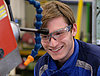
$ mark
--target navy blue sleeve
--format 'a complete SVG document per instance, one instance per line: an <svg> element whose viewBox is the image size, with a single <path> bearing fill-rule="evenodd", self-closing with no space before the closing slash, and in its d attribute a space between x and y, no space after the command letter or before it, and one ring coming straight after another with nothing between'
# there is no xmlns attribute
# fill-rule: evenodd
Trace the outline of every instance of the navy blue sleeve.
<svg viewBox="0 0 100 76"><path fill-rule="evenodd" d="M100 65L97 72L97 76L100 76Z"/></svg>

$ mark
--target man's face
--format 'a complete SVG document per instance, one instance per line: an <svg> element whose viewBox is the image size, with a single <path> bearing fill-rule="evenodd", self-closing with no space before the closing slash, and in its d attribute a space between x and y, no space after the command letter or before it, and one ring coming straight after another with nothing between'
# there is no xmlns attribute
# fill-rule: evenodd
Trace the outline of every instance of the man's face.
<svg viewBox="0 0 100 76"><path fill-rule="evenodd" d="M41 42L44 48L54 60L62 61L66 61L72 54L74 50L74 43L73 36L75 36L77 28L77 27L73 25L74 27L73 26L72 31L67 32L69 31L67 31L62 34L58 39L51 38L49 42L44 42L44 40L41 40ZM47 28L49 29L49 33L55 32L56 31L62 28L64 28L69 25L65 22L65 21L63 17L59 17L55 18L51 20L47 23Z"/></svg>

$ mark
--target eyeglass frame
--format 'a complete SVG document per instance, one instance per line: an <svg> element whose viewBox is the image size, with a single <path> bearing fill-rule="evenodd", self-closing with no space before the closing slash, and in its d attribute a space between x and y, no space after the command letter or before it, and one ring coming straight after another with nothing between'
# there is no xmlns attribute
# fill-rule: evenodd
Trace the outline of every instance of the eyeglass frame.
<svg viewBox="0 0 100 76"><path fill-rule="evenodd" d="M59 29L51 33L50 33L48 35L45 35L45 36L50 36L48 37L50 43L52 37L54 40L58 40L54 37L55 35L53 36L53 34L62 30L66 30L68 33L71 29L72 28L72 25L70 25L60 29ZM41 39L43 39L41 35ZM42 35L42 34L41 34Z"/></svg>

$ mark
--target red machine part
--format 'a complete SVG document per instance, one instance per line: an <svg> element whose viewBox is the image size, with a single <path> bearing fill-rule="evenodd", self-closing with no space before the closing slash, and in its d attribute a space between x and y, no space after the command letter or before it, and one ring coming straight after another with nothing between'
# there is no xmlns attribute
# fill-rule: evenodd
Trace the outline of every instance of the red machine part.
<svg viewBox="0 0 100 76"><path fill-rule="evenodd" d="M14 50L16 47L17 49L17 44L14 36L13 33L12 29L10 25L10 21L8 17L7 11L3 0L0 0L0 49L2 49L4 53L3 57L4 57ZM1 59L2 59L2 58L1 57Z"/></svg>
<svg viewBox="0 0 100 76"><path fill-rule="evenodd" d="M9 20L6 8L8 7L5 7L4 0L0 0L0 76L7 76L11 70L20 64L21 62L22 61L19 53L19 49L18 49L16 40L14 36L12 28L10 24L10 20Z"/></svg>

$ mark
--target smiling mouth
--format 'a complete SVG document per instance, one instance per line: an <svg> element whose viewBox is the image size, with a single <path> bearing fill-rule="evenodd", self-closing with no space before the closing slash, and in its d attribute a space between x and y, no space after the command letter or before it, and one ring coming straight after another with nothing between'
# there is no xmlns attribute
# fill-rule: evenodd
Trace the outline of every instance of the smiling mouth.
<svg viewBox="0 0 100 76"><path fill-rule="evenodd" d="M56 52L62 49L64 46L62 46L56 49L48 49L51 51Z"/></svg>

